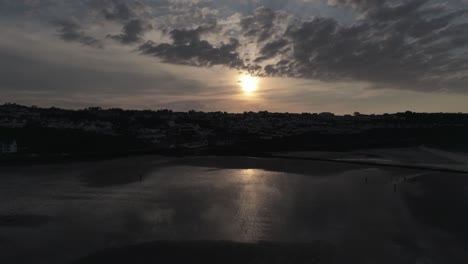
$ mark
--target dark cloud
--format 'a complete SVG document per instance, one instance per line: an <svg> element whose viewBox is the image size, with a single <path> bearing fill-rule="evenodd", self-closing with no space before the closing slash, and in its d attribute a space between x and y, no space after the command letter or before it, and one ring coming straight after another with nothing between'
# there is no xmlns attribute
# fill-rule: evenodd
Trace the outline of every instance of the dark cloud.
<svg viewBox="0 0 468 264"><path fill-rule="evenodd" d="M137 17L141 15L141 11L145 6L142 2L135 0L130 1L120 0L87 0L87 4L92 8L101 12L104 18L108 20L115 21L120 21L124 22Z"/></svg>
<svg viewBox="0 0 468 264"><path fill-rule="evenodd" d="M234 38L229 39L229 43L223 43L217 47L205 40L200 39L202 35L210 32L216 30L216 22L214 21L207 25L200 26L194 29L176 29L169 32L172 43L157 44L151 41L149 41L138 48L143 53L158 57L169 63L197 66L208 66L221 65L233 68L245 68L244 63L236 51L239 46L239 41Z"/></svg>
<svg viewBox="0 0 468 264"><path fill-rule="evenodd" d="M116 40L123 44L130 44L140 42L142 42L144 33L152 29L151 24L143 16L142 10L145 6L139 1L105 0L85 0L86 6L91 9L96 10L100 13L103 19L115 22L122 25L122 29L121 33L115 34L107 34L108 38ZM69 42L75 41L86 45L102 47L103 46L102 41L87 35L80 24L76 20L64 19L53 21L53 24L59 27L59 34L62 39Z"/></svg>
<svg viewBox="0 0 468 264"><path fill-rule="evenodd" d="M422 6L426 4L429 0L408 0L399 5L393 6L382 5L380 8L374 10L370 15L373 19L382 20L391 20L403 18L412 14L418 11ZM437 7L434 9L426 9L423 13L433 12L438 10L442 8Z"/></svg>
<svg viewBox="0 0 468 264"><path fill-rule="evenodd" d="M256 42L261 42L269 40L273 36L277 35L279 30L275 25L287 25L287 15L284 13L275 11L269 8L264 7L260 7L255 10L254 15L245 17L241 19L240 24L245 36L254 38Z"/></svg>
<svg viewBox="0 0 468 264"><path fill-rule="evenodd" d="M76 22L72 20L57 20L52 23L58 28L60 38L68 42L78 42L84 45L92 46L97 47L102 47L102 43L95 38L87 35L80 25Z"/></svg>
<svg viewBox="0 0 468 264"><path fill-rule="evenodd" d="M104 19L115 22L122 25L122 31L118 34L108 34L107 37L118 41L123 44L130 44L142 42L144 33L145 33L153 28L151 24L147 19L144 12L145 5L141 1L105 0L90 0L88 3L91 7L101 12Z"/></svg>
<svg viewBox="0 0 468 264"><path fill-rule="evenodd" d="M117 35L108 35L109 38L116 40L122 43L123 44L130 44L134 43L141 42L143 41L142 37L144 33L152 29L152 26L144 21L139 19L134 19L125 23L122 30L122 33Z"/></svg>
<svg viewBox="0 0 468 264"><path fill-rule="evenodd" d="M206 34L212 32L216 32L217 28L217 21L215 20L210 20L210 22L204 25L198 26L197 28L193 29L176 29L172 30L168 33L173 41L175 45L182 45L191 44L189 43L200 41L200 37L204 34ZM165 33L167 33L166 30Z"/></svg>
<svg viewBox="0 0 468 264"><path fill-rule="evenodd" d="M285 52L284 48L290 49L286 47L289 43L286 39L282 38L281 39L275 40L264 45L260 50L261 57L259 57L254 61L258 63L274 57L281 53Z"/></svg>
<svg viewBox="0 0 468 264"><path fill-rule="evenodd" d="M434 6L425 6L426 0L403 1L399 4L388 5L383 1L344 1L328 1L334 4L349 5L361 11L366 11L366 15L351 26L343 26L334 18L316 18L298 25L292 25L284 36L264 44L257 40L261 56L254 62L259 63L270 58L277 58L277 63L263 66L262 76L281 76L318 79L327 81L348 80L365 81L373 83L375 87L423 90L440 90L465 91L468 77L468 27L466 10L451 10L442 5ZM294 51L289 55L285 54L285 49ZM245 33L249 35L249 28L244 26Z"/></svg>
<svg viewBox="0 0 468 264"><path fill-rule="evenodd" d="M109 20L120 20L125 21L130 19L134 17L135 15L132 9L125 3L119 3L114 5L113 5L109 8L103 8L102 12L103 12L104 17Z"/></svg>
<svg viewBox="0 0 468 264"><path fill-rule="evenodd" d="M217 65L227 66L231 68L241 69L245 69L245 65L239 55L236 51L239 45L238 39L231 38L229 43L225 44L224 43L217 47L214 46L205 40L200 40L199 36L194 31L188 30L175 30L170 33L174 43L168 44L169 43L157 44L151 41L150 41L140 46L139 49L142 53L147 54L161 58L164 62L195 66L205 66L207 67Z"/></svg>

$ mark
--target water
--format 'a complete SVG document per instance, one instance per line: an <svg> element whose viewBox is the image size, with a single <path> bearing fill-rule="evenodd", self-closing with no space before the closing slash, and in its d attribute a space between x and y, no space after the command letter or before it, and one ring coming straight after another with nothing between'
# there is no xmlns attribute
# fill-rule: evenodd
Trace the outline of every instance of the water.
<svg viewBox="0 0 468 264"><path fill-rule="evenodd" d="M424 172L298 161L285 161L242 158L192 158L173 161L150 157L104 162L32 167L28 168L2 168L0 180L0 263L63 263L70 262L98 250L160 240L220 240L246 242L266 241L303 242L325 241L336 249L336 262L352 259L365 263L372 260L381 263L412 263L429 260L433 263L462 263L466 256L464 244L448 230L423 222L420 217L433 217L425 212L415 211L428 189L420 182L403 182L404 177L412 179L427 176Z"/></svg>

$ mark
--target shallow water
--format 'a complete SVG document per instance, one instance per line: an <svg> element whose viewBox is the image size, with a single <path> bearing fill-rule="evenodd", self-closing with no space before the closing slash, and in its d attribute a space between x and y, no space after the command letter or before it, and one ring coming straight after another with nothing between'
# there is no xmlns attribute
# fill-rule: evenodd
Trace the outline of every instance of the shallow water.
<svg viewBox="0 0 468 264"><path fill-rule="evenodd" d="M419 179L428 173L415 171L395 170L358 166L310 162L284 162L280 167L281 160L266 160L243 158L198 158L177 160L161 165L150 157L106 162L4 169L0 175L0 263L67 263L102 249L161 240L220 240L246 242L266 241L305 242L323 241L335 248L335 263L352 260L361 263L414 263L428 261L432 263L463 263L466 259L465 244L449 231L421 220L426 211L415 211L413 207L421 205L421 198L428 193ZM451 176L432 174L432 181ZM463 202L456 210L465 208ZM458 181L462 187L466 181ZM405 177L414 181L405 182Z"/></svg>

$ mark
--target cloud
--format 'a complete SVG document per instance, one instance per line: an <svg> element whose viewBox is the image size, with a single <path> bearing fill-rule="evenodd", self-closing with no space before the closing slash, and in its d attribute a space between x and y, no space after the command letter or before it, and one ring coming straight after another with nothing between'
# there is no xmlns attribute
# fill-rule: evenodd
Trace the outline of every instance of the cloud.
<svg viewBox="0 0 468 264"><path fill-rule="evenodd" d="M5 38L0 41L0 71L3 75L0 79L0 97L3 102L10 101L26 104L32 104L48 106L81 107L96 105L111 107L151 108L159 104L173 100L200 93L206 87L200 81L187 73L185 68L165 65L153 62L154 60L133 54L127 54L115 49L97 49L87 46L71 46L56 39L40 37L36 34L23 35L5 29L4 34Z"/></svg>
<svg viewBox="0 0 468 264"><path fill-rule="evenodd" d="M13 7L33 8L40 7L41 5L56 4L54 3L58 0L0 0L0 7L8 7L15 6Z"/></svg>
<svg viewBox="0 0 468 264"><path fill-rule="evenodd" d="M257 42L263 42L269 40L273 37L283 34L288 24L288 19L289 17L286 13L272 10L272 9L264 7L260 7L255 10L254 15L243 17L240 22L240 25L244 34L244 36L251 37Z"/></svg>
<svg viewBox="0 0 468 264"><path fill-rule="evenodd" d="M97 94L103 93L122 94L128 95L134 93L137 88L138 92L153 91L157 91L167 85L172 83L177 85L183 89L192 90L195 85L188 82L184 84L175 77L167 73L163 75L158 73L152 75L147 73L128 71L123 66L119 66L115 69L111 71L104 69L105 64L100 65L99 67L82 64L77 64L73 65L62 62L49 61L42 58L33 58L15 51L4 50L0 50L0 69L7 74L0 81L0 87L2 87L2 91L31 92L43 93L49 95L63 95L76 93ZM103 55L100 59L112 64L113 60L108 60ZM97 59L89 63L103 63ZM130 91L128 87L138 87ZM58 54L54 52L52 54Z"/></svg>
<svg viewBox="0 0 468 264"><path fill-rule="evenodd" d="M366 11L374 9L377 9L385 5L386 0L328 0L328 4L334 6L349 6L356 9L360 11Z"/></svg>
<svg viewBox="0 0 468 264"><path fill-rule="evenodd" d="M117 23L117 24L122 25L121 33L115 34L107 34L107 38L115 40L126 45L141 42L143 41L143 35L147 32L153 29L153 27L150 22L148 22L145 11L148 7L142 2L137 0L133 1L111 0L89 0L88 5L99 12L105 20Z"/></svg>
<svg viewBox="0 0 468 264"><path fill-rule="evenodd" d="M200 39L204 35L217 30L217 22L213 20L210 24L199 26L194 29L177 29L173 30L168 33L173 43L164 43L160 44L150 41L140 46L139 50L144 54L150 55L161 58L165 62L186 65L208 67L219 65L226 66L230 68L243 69L247 69L237 50L240 46L239 41L234 38L230 38L227 43L221 43L218 47L205 40Z"/></svg>
<svg viewBox="0 0 468 264"><path fill-rule="evenodd" d="M143 40L142 35L143 37L144 33L152 29L152 26L144 21L139 19L134 19L125 23L122 30L123 31L121 34L115 35L108 35L109 38L116 40L122 43L123 44L130 44L140 42L144 41Z"/></svg>
<svg viewBox="0 0 468 264"><path fill-rule="evenodd" d="M348 79L371 82L377 87L423 90L445 90L465 91L468 73L467 36L466 10L451 11L442 6L434 7L422 7L426 1L414 0L390 7L379 1L334 1L335 3L352 5L361 10L372 10L369 15L350 26L342 26L334 18L318 18L304 22L299 28L291 28L288 34L294 52L287 65L269 65L265 67L267 75L291 76L332 81Z"/></svg>
<svg viewBox="0 0 468 264"><path fill-rule="evenodd" d="M102 32L102 39L106 37L124 45L138 44L137 50L145 55L156 57L167 63L204 67L219 65L261 76L300 78L332 82L353 81L370 83L373 87L427 91L446 91L465 92L468 78L468 19L466 2L452 0L442 3L429 0L327 0L320 1L304 0L285 1L269 0L243 1L234 3L230 1L180 0L134 1L112 0L86 0L87 6L92 8L99 18L94 17L87 21L65 19L54 21L59 37L68 42L74 41L88 46L101 47L103 41L96 38L97 34L90 34L86 26L92 23L97 26L110 24L121 28L120 32L114 28ZM309 5L324 11L311 16L288 13L286 9L295 10ZM341 14L353 13L351 23L344 23Z"/></svg>
<svg viewBox="0 0 468 264"><path fill-rule="evenodd" d="M124 22L133 19L142 15L146 5L142 1L134 0L129 1L121 0L86 0L86 4L93 9L101 13L105 19L112 21L122 21Z"/></svg>
<svg viewBox="0 0 468 264"><path fill-rule="evenodd" d="M202 67L221 65L246 71L261 76L276 76L312 79L332 82L339 81L359 81L371 83L375 88L387 88L432 91L439 90L465 92L468 78L468 22L466 9L452 9L445 5L434 5L425 0L385 1L361 0L329 0L328 4L336 6L349 6L361 14L352 25L345 25L332 17L317 17L307 20L301 20L288 13L264 7L257 8L252 15L242 17L237 27L238 38L227 36L226 43L219 44L208 41L209 36L224 32L220 25L204 26L193 29L174 29L169 32L172 43L157 44L151 41L141 45L139 49L142 53L162 58L164 62ZM249 57L252 53L257 55L251 63Z"/></svg>
<svg viewBox="0 0 468 264"><path fill-rule="evenodd" d="M289 42L286 39L282 38L281 39L275 40L264 45L260 50L261 57L256 58L255 62L261 62L263 61L274 57L280 53L284 53L289 48L287 47Z"/></svg>
<svg viewBox="0 0 468 264"><path fill-rule="evenodd" d="M101 48L102 46L102 42L93 37L88 36L79 24L73 20L57 20L52 23L58 28L59 33L59 37L65 41L70 42L78 42L84 45L86 45Z"/></svg>
<svg viewBox="0 0 468 264"><path fill-rule="evenodd" d="M135 15L134 11L129 7L127 3L119 3L111 2L112 4L108 7L103 8L102 11L105 18L109 20L118 20L125 21L130 19L134 17Z"/></svg>
<svg viewBox="0 0 468 264"><path fill-rule="evenodd" d="M245 69L245 66L236 50L239 45L238 40L232 38L229 43L223 44L219 47L214 46L205 40L200 40L196 33L192 30L188 30L184 31L180 30L171 31L172 43L157 44L150 41L140 46L139 50L144 54L155 56L160 58L165 62L185 65L209 67L217 65L221 65L238 69Z"/></svg>

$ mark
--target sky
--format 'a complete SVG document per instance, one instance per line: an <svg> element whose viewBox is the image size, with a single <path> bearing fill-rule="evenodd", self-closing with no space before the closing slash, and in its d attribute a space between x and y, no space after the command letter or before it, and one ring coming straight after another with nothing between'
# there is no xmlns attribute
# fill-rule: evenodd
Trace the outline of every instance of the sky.
<svg viewBox="0 0 468 264"><path fill-rule="evenodd" d="M107 108L146 109L159 109L238 112L267 110L273 112L283 112L386 113L406 111L431 112L468 112L468 0L184 0L0 0L0 103L10 102L47 107L51 106L74 109L96 106Z"/></svg>

